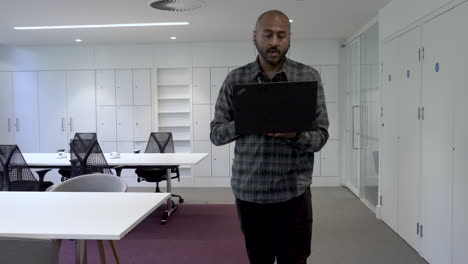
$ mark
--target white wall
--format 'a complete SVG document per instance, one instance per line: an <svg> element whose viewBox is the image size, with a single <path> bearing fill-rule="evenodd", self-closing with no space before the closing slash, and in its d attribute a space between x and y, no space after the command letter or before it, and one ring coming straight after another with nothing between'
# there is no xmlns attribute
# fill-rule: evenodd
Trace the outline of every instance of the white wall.
<svg viewBox="0 0 468 264"><path fill-rule="evenodd" d="M380 39L382 40L402 29L450 2L456 2L456 0L393 0L379 11L379 27Z"/></svg>
<svg viewBox="0 0 468 264"><path fill-rule="evenodd" d="M255 49L251 41L239 41L233 42L218 41L214 42L178 43L166 43L150 45L129 45L67 46L33 46L11 47L0 46L0 71L52 70L110 69L140 68L175 67L187 66L192 67L237 66L241 66L254 60L256 55ZM334 65L339 64L339 40L306 40L296 41L292 40L289 57L309 65Z"/></svg>

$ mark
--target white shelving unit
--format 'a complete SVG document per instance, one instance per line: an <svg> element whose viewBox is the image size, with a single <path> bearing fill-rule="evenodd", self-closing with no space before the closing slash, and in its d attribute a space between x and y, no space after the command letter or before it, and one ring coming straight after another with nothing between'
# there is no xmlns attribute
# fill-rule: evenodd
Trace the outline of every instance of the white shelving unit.
<svg viewBox="0 0 468 264"><path fill-rule="evenodd" d="M183 68L160 68L156 69L157 74L156 78L157 94L158 129L161 132L172 132L174 141L175 152L187 153L192 152L191 137L192 132L191 123L191 68L181 67ZM192 177L191 167L185 166L179 167L182 177Z"/></svg>

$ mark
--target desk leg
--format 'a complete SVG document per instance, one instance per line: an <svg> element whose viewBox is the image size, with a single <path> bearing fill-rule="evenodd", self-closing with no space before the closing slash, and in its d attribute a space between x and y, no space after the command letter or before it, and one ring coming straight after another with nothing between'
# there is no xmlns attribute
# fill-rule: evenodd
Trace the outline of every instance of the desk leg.
<svg viewBox="0 0 468 264"><path fill-rule="evenodd" d="M84 240L77 240L76 249L76 263L79 264L83 264L87 263L86 245L86 241Z"/></svg>
<svg viewBox="0 0 468 264"><path fill-rule="evenodd" d="M161 223L165 224L170 215L177 209L177 206L176 205L172 200L170 196L167 200L167 208L163 215L162 216ZM167 191L168 193L172 193L171 180L171 169L167 169Z"/></svg>

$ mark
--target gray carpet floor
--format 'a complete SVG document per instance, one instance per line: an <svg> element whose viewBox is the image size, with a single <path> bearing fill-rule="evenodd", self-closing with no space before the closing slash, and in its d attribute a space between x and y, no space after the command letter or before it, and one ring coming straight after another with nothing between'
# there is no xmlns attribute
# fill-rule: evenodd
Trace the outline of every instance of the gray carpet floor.
<svg viewBox="0 0 468 264"><path fill-rule="evenodd" d="M370 210L355 196L348 189L340 187L313 187L312 192L314 219L312 245L312 253L307 263L314 264L428 264L413 249L384 223L376 218L374 213ZM181 194L187 203L208 204L234 204L234 197L230 188L174 188L174 193Z"/></svg>

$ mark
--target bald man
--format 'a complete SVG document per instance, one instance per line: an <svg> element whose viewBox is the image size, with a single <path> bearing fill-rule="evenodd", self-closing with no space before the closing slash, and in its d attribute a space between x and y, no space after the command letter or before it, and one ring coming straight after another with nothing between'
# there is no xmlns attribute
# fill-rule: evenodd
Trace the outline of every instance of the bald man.
<svg viewBox="0 0 468 264"><path fill-rule="evenodd" d="M328 140L328 118L320 75L314 68L286 58L290 45L291 27L288 17L280 11L272 10L262 14L257 20L253 34L253 42L259 54L256 61L231 71L224 81L216 102L214 119L211 123L211 132L210 137L213 144L218 146L236 141L231 183L247 251L250 263L255 264L275 263L275 258L278 264L305 263L310 253L312 230L312 207L310 187L314 162L314 152L318 152ZM234 84L278 82L281 81L318 81L316 112L303 114L315 114L316 120L314 131L298 132L270 133L263 135L256 134L241 136L235 134L232 97Z"/></svg>

